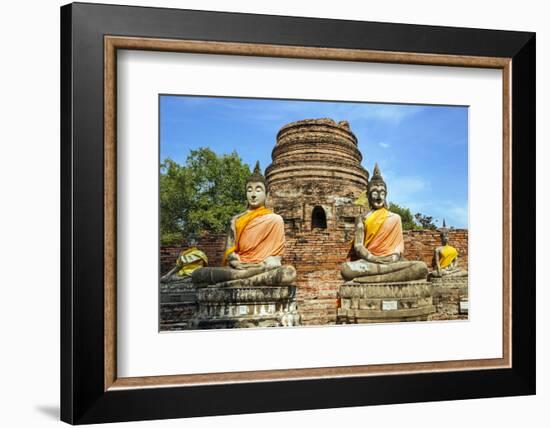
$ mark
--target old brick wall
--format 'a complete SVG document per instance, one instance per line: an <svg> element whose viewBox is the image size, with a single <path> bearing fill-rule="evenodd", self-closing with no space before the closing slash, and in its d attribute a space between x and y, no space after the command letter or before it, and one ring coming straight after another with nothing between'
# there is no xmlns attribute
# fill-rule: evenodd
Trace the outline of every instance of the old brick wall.
<svg viewBox="0 0 550 428"><path fill-rule="evenodd" d="M327 324L332 324L336 322L337 298L337 293L342 281L340 273L340 266L348 257L350 249L350 242L342 239L344 235L338 230L331 232L315 228L312 232L304 233L289 237L287 235L285 255L282 263L292 264L297 269L297 292L298 310L302 318L302 323L306 325Z"/></svg>
<svg viewBox="0 0 550 428"><path fill-rule="evenodd" d="M340 274L340 265L349 258L350 243L347 238L350 234L344 230L344 225L335 230L319 229L302 233L287 233L285 255L282 263L293 265L297 269L298 307L304 325L332 324L336 322L337 293L342 281ZM404 231L405 249L405 257L410 260L421 260L432 266L434 248L440 245L439 231L416 230L414 231ZM207 254L211 266L220 266L225 243L225 234L209 234L199 240L197 247ZM468 250L468 231L463 229L449 231L449 242L459 250L461 267L467 270ZM163 274L171 268L178 254L186 245L161 248L161 265Z"/></svg>
<svg viewBox="0 0 550 428"><path fill-rule="evenodd" d="M210 266L221 266L222 258L225 248L226 234L206 234L198 240L197 247L207 255ZM188 248L188 244L185 242L178 246L161 246L160 251L161 274L164 274L170 270L174 265L178 255L182 249Z"/></svg>
<svg viewBox="0 0 550 428"><path fill-rule="evenodd" d="M440 235L437 230L411 230L404 231L405 257L410 260L421 260L427 263L430 268L433 264L433 252L435 248L441 245ZM449 244L457 248L459 255L459 266L463 269L468 269L468 229L457 229L455 230L450 230L448 234L449 240Z"/></svg>

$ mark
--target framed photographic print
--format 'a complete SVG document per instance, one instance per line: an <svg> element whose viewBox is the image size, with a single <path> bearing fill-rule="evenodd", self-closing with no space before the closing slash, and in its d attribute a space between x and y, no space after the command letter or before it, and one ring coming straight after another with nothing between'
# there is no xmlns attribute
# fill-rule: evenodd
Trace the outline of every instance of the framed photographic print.
<svg viewBox="0 0 550 428"><path fill-rule="evenodd" d="M62 279L61 308L62 420L74 424L534 394L535 382L535 245L535 37L533 33L75 3L61 8L62 99Z"/></svg>

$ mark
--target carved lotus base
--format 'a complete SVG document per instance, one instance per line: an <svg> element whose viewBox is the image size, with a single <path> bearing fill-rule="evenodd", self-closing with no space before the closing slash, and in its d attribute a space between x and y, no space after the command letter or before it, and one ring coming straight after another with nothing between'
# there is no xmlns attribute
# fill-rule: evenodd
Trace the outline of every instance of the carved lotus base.
<svg viewBox="0 0 550 428"><path fill-rule="evenodd" d="M425 280L415 281L369 284L360 284L352 282L344 283L340 288L339 294L340 304L338 311L338 323L343 324L393 322L427 320L437 310L433 303L431 285Z"/></svg>
<svg viewBox="0 0 550 428"><path fill-rule="evenodd" d="M224 287L208 286L197 291L197 303L198 307L194 322L195 328L202 329L233 328L294 326L300 325L300 317L297 311L296 300L296 286L273 286L244 288L240 287Z"/></svg>

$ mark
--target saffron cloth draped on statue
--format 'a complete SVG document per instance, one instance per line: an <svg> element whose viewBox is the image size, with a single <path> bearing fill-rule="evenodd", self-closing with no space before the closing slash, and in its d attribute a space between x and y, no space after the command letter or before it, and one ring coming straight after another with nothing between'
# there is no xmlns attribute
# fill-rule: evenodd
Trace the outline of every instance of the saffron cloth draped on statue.
<svg viewBox="0 0 550 428"><path fill-rule="evenodd" d="M439 261L440 265L441 268L445 268L451 264L456 258L458 255L458 251L453 247L449 245L446 245L441 248L440 253L440 257Z"/></svg>
<svg viewBox="0 0 550 428"><path fill-rule="evenodd" d="M392 213L384 208L375 211L364 220L365 234L364 244L369 252L376 256L388 256L392 254L402 254L404 250L404 246L401 219L399 215Z"/></svg>
<svg viewBox="0 0 550 428"><path fill-rule="evenodd" d="M197 269L206 266L208 263L208 259L205 253L195 247L191 247L183 251L179 254L177 259L176 264L179 269L177 272L177 275L182 277L187 276L191 276L192 272Z"/></svg>
<svg viewBox="0 0 550 428"><path fill-rule="evenodd" d="M235 222L235 228L236 234L235 241L235 245L227 249L224 254L223 264L226 263L227 256L233 252L238 254L241 262L248 263L260 263L270 256L279 256L283 254L284 250L284 223L281 217L275 214L270 210L264 207L250 211L237 218Z"/></svg>

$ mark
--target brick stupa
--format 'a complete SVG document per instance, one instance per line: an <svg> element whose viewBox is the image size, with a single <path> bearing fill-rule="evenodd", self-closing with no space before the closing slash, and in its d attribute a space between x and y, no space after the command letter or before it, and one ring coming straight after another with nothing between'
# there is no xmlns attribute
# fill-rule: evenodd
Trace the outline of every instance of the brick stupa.
<svg viewBox="0 0 550 428"><path fill-rule="evenodd" d="M298 290L297 297L303 324L318 324L335 323L338 303L337 292L341 282L340 267L347 257L354 231L355 218L366 208L353 203L367 187L369 172L361 165L362 155L358 148L357 138L346 121L336 122L330 118L303 120L287 124L280 129L272 155L272 164L264 171L270 190L269 205L284 218L287 246L283 262L296 266Z"/></svg>

